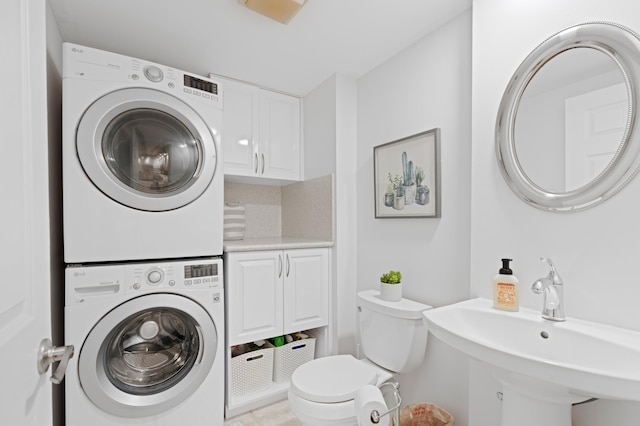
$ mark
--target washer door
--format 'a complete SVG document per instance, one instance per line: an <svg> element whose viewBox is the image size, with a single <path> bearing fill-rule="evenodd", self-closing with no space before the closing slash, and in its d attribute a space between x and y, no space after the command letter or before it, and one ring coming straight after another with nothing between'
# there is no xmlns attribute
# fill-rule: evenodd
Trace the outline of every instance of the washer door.
<svg viewBox="0 0 640 426"><path fill-rule="evenodd" d="M77 128L76 147L80 162L86 174L97 188L115 201L132 208L149 211L165 211L179 208L197 199L208 187L215 173L217 159L214 135L200 115L184 102L166 93L151 89L139 88L127 88L106 94L90 105L81 118Z"/></svg>
<svg viewBox="0 0 640 426"><path fill-rule="evenodd" d="M87 337L81 349L78 362L78 375L82 388L91 401L102 410L118 417L147 417L167 411L192 395L208 375L216 357L217 333L213 320L200 304L180 295L160 293L142 296L123 303L108 313L96 324ZM216 380L225 380L222 376Z"/></svg>

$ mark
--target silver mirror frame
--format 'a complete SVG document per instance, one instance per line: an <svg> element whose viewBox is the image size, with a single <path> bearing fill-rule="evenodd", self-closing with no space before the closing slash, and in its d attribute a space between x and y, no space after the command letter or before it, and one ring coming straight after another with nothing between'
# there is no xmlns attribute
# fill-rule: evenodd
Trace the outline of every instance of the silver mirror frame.
<svg viewBox="0 0 640 426"><path fill-rule="evenodd" d="M496 155L499 166L506 183L517 196L533 207L547 211L560 212L569 212L578 211L595 206L616 194L638 173L640 166L640 122L637 118L640 95L640 37L634 32L623 26L608 22L590 22L569 27L548 38L531 52L517 69L507 86L500 104L497 117L495 133L496 137L495 143ZM604 53L617 63L624 77L627 88L629 103L627 122L622 141L608 166L592 181L579 188L565 192L552 192L538 186L527 175L519 162L515 147L514 129L520 101L526 88L538 71L548 62L559 54L574 48L592 48Z"/></svg>

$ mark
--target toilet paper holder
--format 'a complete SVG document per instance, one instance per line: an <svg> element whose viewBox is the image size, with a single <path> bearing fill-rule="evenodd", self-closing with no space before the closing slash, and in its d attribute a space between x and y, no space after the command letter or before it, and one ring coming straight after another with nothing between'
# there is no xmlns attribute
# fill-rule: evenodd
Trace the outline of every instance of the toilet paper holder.
<svg viewBox="0 0 640 426"><path fill-rule="evenodd" d="M381 414L376 410L372 410L370 415L371 421L375 424L379 423L381 418L394 412L400 408L401 404L401 397L399 391L399 384L396 382L385 382L379 387L381 388L385 386L390 386L393 388L394 396L396 401L396 405L392 408L385 412ZM398 420L396 416L396 424L399 419Z"/></svg>

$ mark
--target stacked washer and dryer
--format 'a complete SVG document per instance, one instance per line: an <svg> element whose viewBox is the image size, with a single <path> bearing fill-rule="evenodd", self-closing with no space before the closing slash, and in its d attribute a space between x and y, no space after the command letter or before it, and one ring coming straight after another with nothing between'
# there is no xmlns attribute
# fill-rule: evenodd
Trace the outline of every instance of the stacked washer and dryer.
<svg viewBox="0 0 640 426"><path fill-rule="evenodd" d="M222 119L221 87L214 81L155 63L67 43L63 47L63 198L65 281L65 344L75 346L75 352L68 365L65 380L67 426L106 425L129 425L222 424L224 414L224 300L222 256L223 211L223 176L220 139Z"/></svg>

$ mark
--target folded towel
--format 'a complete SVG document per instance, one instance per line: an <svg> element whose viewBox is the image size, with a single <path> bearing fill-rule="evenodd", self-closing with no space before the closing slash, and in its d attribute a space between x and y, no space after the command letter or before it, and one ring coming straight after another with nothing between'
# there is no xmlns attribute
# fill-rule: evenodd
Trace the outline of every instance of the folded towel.
<svg viewBox="0 0 640 426"><path fill-rule="evenodd" d="M224 227L223 240L241 240L244 238L245 224L245 207L239 203L226 202L224 209Z"/></svg>

